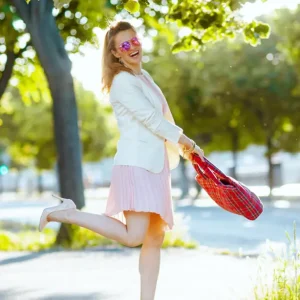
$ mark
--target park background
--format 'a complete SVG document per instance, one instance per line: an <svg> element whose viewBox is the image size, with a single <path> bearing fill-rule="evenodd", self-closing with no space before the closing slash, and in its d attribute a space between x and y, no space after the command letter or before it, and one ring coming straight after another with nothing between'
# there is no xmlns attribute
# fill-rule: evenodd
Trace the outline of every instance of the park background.
<svg viewBox="0 0 300 300"><path fill-rule="evenodd" d="M261 197L266 209L257 221L251 222L221 210L194 181L195 173L190 162L181 159L180 164L172 173L172 188L176 221L175 230L166 237L164 247L175 251L168 254L176 262L180 256L185 256L191 278L194 271L191 267L197 263L198 276L208 276L206 289L199 291L195 282L192 287L187 278L173 278L173 283L180 279L182 292L189 285L192 299L221 299L213 287L213 271L207 264L220 260L220 266L230 265L233 269L221 289L222 299L254 299L252 286L247 278L235 278L237 273L247 274L246 269L255 277L256 257L270 252L270 246L277 254L287 250L291 243L285 233L293 234L300 210L300 113L299 57L300 11L299 1L180 1L74 1L54 1L55 9L51 1L2 1L0 5L0 215L1 224L0 249L8 277L0 286L2 299L18 299L24 290L31 288L27 299L54 298L49 284L40 295L38 291L43 284L25 280L21 277L19 283L11 279L15 273L13 265L18 266L20 276L24 275L22 269L37 268L38 261L27 259L40 257L37 253L53 253L58 256L44 256L44 265L53 259L64 260L67 254L62 249L82 250L99 249L99 262L107 249L112 249L110 261L124 261L119 257L129 250L118 253L120 245L73 226L51 223L46 233L37 233L36 229L42 209L57 202L51 198L51 193L61 191L63 196L74 200L78 208L97 213L103 212L109 187L114 153L119 135L112 109L106 96L101 93L101 48L106 26L110 21L126 19L137 28L143 44L143 68L150 73L165 95L176 122L188 136L204 149L206 156L222 170L246 184ZM281 287L283 280L291 280L284 291L286 297L290 286L292 291L291 297L298 297L299 276L289 274L271 279L276 283L272 292L281 300L276 284ZM81 298L102 299L107 295L119 295L116 287L107 288L91 286L95 293ZM232 281L241 279L240 288L235 297L228 289ZM297 247L299 240L294 236L291 264L298 260ZM40 278L42 270L35 270L33 278ZM57 298L67 299L65 288ZM170 271L171 259L165 269L165 276ZM189 248L198 250L200 254L191 254ZM66 263L64 271L70 274L70 266ZM94 271L100 276L103 271L101 267ZM160 299L167 287L161 288ZM173 293L180 299L180 290ZM71 265L74 258L71 253L69 259ZM121 270L117 275L121 283ZM130 268L129 259L125 265ZM252 256L253 261L245 260Z"/></svg>

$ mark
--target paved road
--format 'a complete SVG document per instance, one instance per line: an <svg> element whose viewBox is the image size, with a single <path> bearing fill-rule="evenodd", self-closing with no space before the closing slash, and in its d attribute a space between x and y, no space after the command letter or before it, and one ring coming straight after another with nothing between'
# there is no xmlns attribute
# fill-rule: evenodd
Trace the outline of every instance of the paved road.
<svg viewBox="0 0 300 300"><path fill-rule="evenodd" d="M299 228L300 220L300 205L294 205L291 207L282 208L266 205L264 212L257 221L250 221L222 210L221 208L214 206L211 200L206 199L197 201L195 206L189 205L189 201L185 201L175 202L175 213L182 214L186 217L189 232L191 237L203 245L220 248L225 248L234 251L239 251L241 247L244 253L253 252L257 253L264 249L266 238L278 245L287 242L285 231L288 231L292 236L293 228L293 221L296 220ZM37 225L41 212L44 207L51 206L58 204L55 198L45 197L45 199L36 199L32 201L4 201L0 202L0 219L12 220L26 222ZM106 200L96 200L91 198L87 200L86 210L95 213L101 213L105 210ZM53 228L58 228L59 224L53 222L47 225Z"/></svg>
<svg viewBox="0 0 300 300"><path fill-rule="evenodd" d="M10 253L0 252L0 266L1 270L0 291L0 299L11 300L65 300L69 299L102 300L130 300L139 299L139 284L138 261L139 249L128 249L119 251L89 251L30 253ZM253 288L260 263L255 259L245 259L214 255L196 250L168 249L162 251L160 273L155 300L197 300L201 299L208 300L254 300L253 293ZM272 274L270 265L264 265L264 271Z"/></svg>
<svg viewBox="0 0 300 300"><path fill-rule="evenodd" d="M190 217L190 235L194 238L201 244L212 247L216 247L227 248L233 251L238 251L259 253L266 248L266 241L268 238L274 247L282 245L288 242L284 231L289 232L293 237L293 224L294 220L298 221L298 228L300 224L300 208L278 208L270 206L266 206L262 215L255 221L251 221L239 216L231 214L217 207L197 207L185 206L177 208L176 212L181 212Z"/></svg>

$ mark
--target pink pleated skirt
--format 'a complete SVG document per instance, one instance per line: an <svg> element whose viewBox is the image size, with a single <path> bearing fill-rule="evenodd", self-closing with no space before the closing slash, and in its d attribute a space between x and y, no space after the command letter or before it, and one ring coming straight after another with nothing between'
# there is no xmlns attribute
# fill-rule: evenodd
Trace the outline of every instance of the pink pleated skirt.
<svg viewBox="0 0 300 300"><path fill-rule="evenodd" d="M171 191L171 177L166 147L165 150L164 169L159 173L154 173L140 167L124 165L114 165L113 167L111 181L108 198L104 214L110 216L119 220L126 225L126 220L123 211L151 212L159 214L164 224L164 230L167 231L171 230L174 224L173 205Z"/></svg>

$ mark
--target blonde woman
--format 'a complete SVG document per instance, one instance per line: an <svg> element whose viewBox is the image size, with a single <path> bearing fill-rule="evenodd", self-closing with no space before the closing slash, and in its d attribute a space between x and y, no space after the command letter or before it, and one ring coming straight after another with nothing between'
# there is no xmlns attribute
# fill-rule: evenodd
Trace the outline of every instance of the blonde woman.
<svg viewBox="0 0 300 300"><path fill-rule="evenodd" d="M146 300L154 299L160 264L160 251L166 231L171 230L174 224L171 191L171 181L170 170L174 169L179 163L179 153L189 159L192 152L196 153L203 159L204 153L193 141L183 134L183 130L175 124L167 102L163 94L148 72L142 68L142 46L136 30L129 22L119 21L108 29L105 36L102 64L102 77L103 91L109 92L109 99L114 111L118 124L120 135L114 160L110 188L105 213L101 215L78 211L72 199L59 198L64 201L60 205L44 209L41 217L40 230L44 228L47 223L53 221L79 225L130 247L142 245L140 254L139 265L140 280L141 286L139 299Z"/></svg>

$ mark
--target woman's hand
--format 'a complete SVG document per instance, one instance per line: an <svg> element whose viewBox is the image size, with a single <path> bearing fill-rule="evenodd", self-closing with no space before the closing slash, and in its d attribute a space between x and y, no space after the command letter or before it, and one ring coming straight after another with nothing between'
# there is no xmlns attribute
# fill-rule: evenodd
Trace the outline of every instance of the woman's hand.
<svg viewBox="0 0 300 300"><path fill-rule="evenodd" d="M189 153L184 153L184 149L190 150L193 146L194 142L184 134L182 133L179 139L179 143L181 148L183 158L185 158L189 160L192 160L192 155ZM200 158L204 161L204 151L197 145L195 145L195 148L192 152L198 154Z"/></svg>
<svg viewBox="0 0 300 300"><path fill-rule="evenodd" d="M204 150L202 149L197 145L196 144L194 151L193 152L199 155L199 157L203 160L201 161L205 161L204 158Z"/></svg>
<svg viewBox="0 0 300 300"><path fill-rule="evenodd" d="M199 155L199 156L202 160L203 162L204 160L204 153L203 149L202 149L197 145L196 145L194 150L193 153L195 153ZM187 153L183 156L187 159L191 161L192 159L192 153Z"/></svg>

